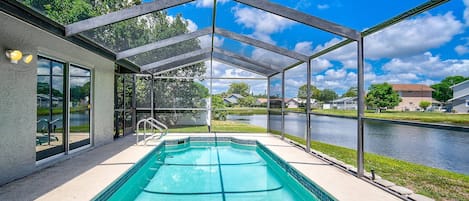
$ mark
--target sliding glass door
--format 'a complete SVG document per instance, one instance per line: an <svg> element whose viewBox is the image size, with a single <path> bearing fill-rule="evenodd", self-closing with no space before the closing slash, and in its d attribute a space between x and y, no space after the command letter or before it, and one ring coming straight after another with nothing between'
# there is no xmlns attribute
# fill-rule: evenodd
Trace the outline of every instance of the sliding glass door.
<svg viewBox="0 0 469 201"><path fill-rule="evenodd" d="M68 141L70 150L83 146L91 144L90 136L91 104L91 71L74 65L70 65L69 72L70 93L70 97L69 132L69 136Z"/></svg>
<svg viewBox="0 0 469 201"><path fill-rule="evenodd" d="M37 161L81 147L91 144L91 88L92 90L91 70L76 66L39 56L38 58L37 79L37 114L36 145L36 159Z"/></svg>
<svg viewBox="0 0 469 201"><path fill-rule="evenodd" d="M64 137L65 135L63 123L65 110L64 105L65 96L64 89L64 72L65 64L61 62L56 61L41 57L38 58L37 79L37 117L36 142L36 159L40 160L56 154L63 153L65 149Z"/></svg>

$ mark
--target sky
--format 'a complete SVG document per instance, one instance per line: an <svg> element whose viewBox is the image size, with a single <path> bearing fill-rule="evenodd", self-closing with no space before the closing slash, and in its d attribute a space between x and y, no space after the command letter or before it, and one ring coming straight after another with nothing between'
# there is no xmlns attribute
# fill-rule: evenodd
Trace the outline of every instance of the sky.
<svg viewBox="0 0 469 201"><path fill-rule="evenodd" d="M366 37L365 42L365 87L375 83L411 83L431 85L439 82L447 76L459 75L469 77L469 0L452 0L438 7L403 21ZM216 26L282 47L286 49L308 55L341 41L342 37L329 33L229 0L217 0ZM333 0L270 0L270 1L335 23L359 31L363 31L425 2L421 0L395 1L382 1L360 0L353 1ZM357 83L356 42L312 60L312 83L320 89L332 89L340 95ZM226 38L215 34L215 46L252 58L257 61L271 64L275 66L284 67L296 62L296 60ZM174 16L181 12L188 22L190 31L211 27L213 0L197 0L197 1L168 9L168 15ZM306 84L306 66L301 65L286 72L286 97L295 97L300 86ZM210 63L215 68L212 72L214 77L261 77L258 75L243 71L218 62ZM244 80L249 83L254 94L265 93L267 81L263 80ZM238 80L213 80L213 93L225 92L230 83ZM212 40L209 36L200 38L201 46L209 46ZM272 82L271 90L278 91L281 84L278 78Z"/></svg>

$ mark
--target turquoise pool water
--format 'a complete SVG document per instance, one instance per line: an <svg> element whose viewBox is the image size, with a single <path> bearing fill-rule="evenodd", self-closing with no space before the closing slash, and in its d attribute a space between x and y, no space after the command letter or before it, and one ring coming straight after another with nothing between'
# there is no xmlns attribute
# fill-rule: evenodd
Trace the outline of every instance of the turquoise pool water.
<svg viewBox="0 0 469 201"><path fill-rule="evenodd" d="M304 200L313 201L325 195L317 196L298 182L289 174L262 149L255 144L247 145L240 144L229 141L206 142L186 140L187 141L159 146L142 161L138 168L134 168L99 195L95 200L162 200L166 201L175 200L231 201L240 200L276 200L283 201Z"/></svg>

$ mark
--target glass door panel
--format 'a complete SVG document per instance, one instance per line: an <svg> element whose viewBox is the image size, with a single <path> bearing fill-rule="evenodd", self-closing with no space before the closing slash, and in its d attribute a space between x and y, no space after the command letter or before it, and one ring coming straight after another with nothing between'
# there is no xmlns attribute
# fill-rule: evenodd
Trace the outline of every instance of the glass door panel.
<svg viewBox="0 0 469 201"><path fill-rule="evenodd" d="M90 136L91 132L90 126L91 110L91 72L90 70L71 65L69 70L70 74L70 81L69 79L70 87L70 105L69 124L70 128L68 141L69 141L70 150L83 146L91 144Z"/></svg>
<svg viewBox="0 0 469 201"><path fill-rule="evenodd" d="M64 110L64 82L63 73L64 65L65 64L41 57L38 58L37 79L37 114L36 149L36 160L40 160L63 152L65 151L63 122Z"/></svg>

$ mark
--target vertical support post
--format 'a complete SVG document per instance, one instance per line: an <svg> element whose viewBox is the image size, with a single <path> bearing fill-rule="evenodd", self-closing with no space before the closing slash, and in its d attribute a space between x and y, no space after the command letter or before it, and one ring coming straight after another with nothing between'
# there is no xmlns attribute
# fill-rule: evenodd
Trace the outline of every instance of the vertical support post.
<svg viewBox="0 0 469 201"><path fill-rule="evenodd" d="M357 57L358 63L358 113L357 124L358 122L357 129L358 127L357 133L358 137L357 138L357 176L361 178L364 174L364 126L363 122L365 105L364 102L364 57L364 41L362 35L357 42L358 49L357 47L358 59Z"/></svg>
<svg viewBox="0 0 469 201"><path fill-rule="evenodd" d="M271 132L270 119L270 81L271 77L268 77L267 82L267 132Z"/></svg>
<svg viewBox="0 0 469 201"><path fill-rule="evenodd" d="M115 117L114 122L115 129L114 138L118 138L119 136L119 113L120 112L116 111L118 106L118 99L117 82L117 76L118 75L114 74L114 119Z"/></svg>
<svg viewBox="0 0 469 201"><path fill-rule="evenodd" d="M154 76L152 73L151 78L151 85L150 90L151 90L150 92L151 98L150 102L151 100L151 117L154 118L155 118L154 115L154 107L155 109L154 100Z"/></svg>
<svg viewBox="0 0 469 201"><path fill-rule="evenodd" d="M125 75L121 75L122 77L122 84L123 88L122 90L123 106L123 135L126 135L126 127L127 129L126 120L126 113L127 115L126 106L127 108L126 101L126 77Z"/></svg>
<svg viewBox="0 0 469 201"><path fill-rule="evenodd" d="M132 107L131 105L132 113L132 130L136 130L136 124L137 120L136 111L136 83L137 79L136 78L136 74L133 74L132 81L132 103L131 101Z"/></svg>
<svg viewBox="0 0 469 201"><path fill-rule="evenodd" d="M283 140L285 137L285 71L283 71L282 74L282 86L281 90L282 95L282 99L281 104L282 102L281 109L281 139Z"/></svg>
<svg viewBox="0 0 469 201"><path fill-rule="evenodd" d="M311 108L311 78L312 74L311 60L308 60L307 65L307 90L306 109L306 152L310 152L311 140L311 114L310 116Z"/></svg>
<svg viewBox="0 0 469 201"><path fill-rule="evenodd" d="M69 71L70 67L70 63L68 62L67 62L64 67L65 67L63 72L64 78L64 80L63 85L64 83L63 111L64 111L62 123L64 133L63 134L63 142L65 146L65 154L68 154L70 149L69 138L70 129L69 124L70 126L70 120L69 116L70 112L70 75ZM90 85L93 86L93 85L94 84Z"/></svg>

